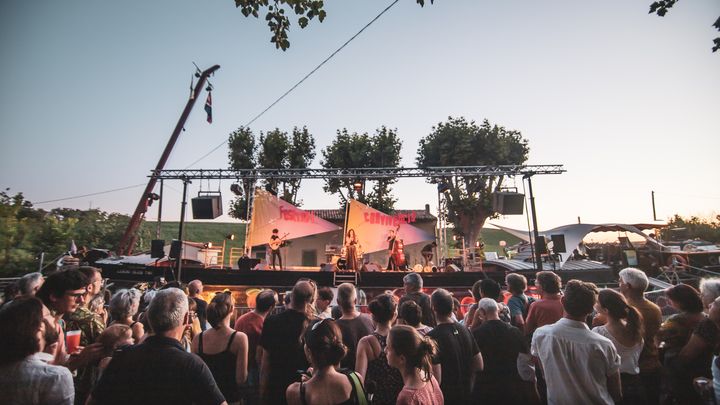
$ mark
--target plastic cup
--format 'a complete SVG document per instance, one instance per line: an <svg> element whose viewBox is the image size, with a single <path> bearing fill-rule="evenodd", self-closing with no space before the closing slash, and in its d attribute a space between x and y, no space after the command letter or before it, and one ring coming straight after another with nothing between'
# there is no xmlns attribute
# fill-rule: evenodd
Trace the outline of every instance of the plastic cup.
<svg viewBox="0 0 720 405"><path fill-rule="evenodd" d="M75 330L66 332L66 341L67 353L70 354L74 353L80 345L81 330Z"/></svg>

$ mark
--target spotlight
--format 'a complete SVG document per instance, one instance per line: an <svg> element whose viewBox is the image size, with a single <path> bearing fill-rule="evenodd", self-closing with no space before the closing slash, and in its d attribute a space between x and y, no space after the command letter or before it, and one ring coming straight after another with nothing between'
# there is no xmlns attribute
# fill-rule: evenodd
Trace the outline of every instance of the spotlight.
<svg viewBox="0 0 720 405"><path fill-rule="evenodd" d="M275 191L270 183L269 183L265 185L265 190L274 196L277 196L277 192Z"/></svg>
<svg viewBox="0 0 720 405"><path fill-rule="evenodd" d="M230 186L231 193L232 192L237 196L241 196L243 193L242 188L239 184L235 183Z"/></svg>
<svg viewBox="0 0 720 405"><path fill-rule="evenodd" d="M233 240L235 239L235 235L233 234L230 234L226 235L225 239L229 240Z"/></svg>
<svg viewBox="0 0 720 405"><path fill-rule="evenodd" d="M153 200L156 201L160 199L160 196L158 194L154 193L150 193L148 196L148 198Z"/></svg>
<svg viewBox="0 0 720 405"><path fill-rule="evenodd" d="M213 246L212 242L208 242L204 244L204 248L209 249L213 247Z"/></svg>

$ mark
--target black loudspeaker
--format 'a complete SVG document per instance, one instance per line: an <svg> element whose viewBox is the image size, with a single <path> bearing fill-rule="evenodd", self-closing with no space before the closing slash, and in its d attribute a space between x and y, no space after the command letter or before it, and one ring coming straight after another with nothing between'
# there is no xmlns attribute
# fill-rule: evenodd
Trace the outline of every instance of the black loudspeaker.
<svg viewBox="0 0 720 405"><path fill-rule="evenodd" d="M245 257L241 257L238 261L238 270L242 272L248 272L252 270L256 265L260 263L260 259L254 258Z"/></svg>
<svg viewBox="0 0 720 405"><path fill-rule="evenodd" d="M558 253L565 253L567 252L564 235L551 235L551 239L553 243L553 252L557 254Z"/></svg>
<svg viewBox="0 0 720 405"><path fill-rule="evenodd" d="M165 256L164 252L165 240L152 240L151 243L151 258L162 258Z"/></svg>
<svg viewBox="0 0 720 405"><path fill-rule="evenodd" d="M522 215L524 211L524 203L525 195L523 194L511 192L496 192L492 193L493 201L493 209L494 211L503 215Z"/></svg>
<svg viewBox="0 0 720 405"><path fill-rule="evenodd" d="M382 269L378 264L374 263L367 263L362 266L361 271L366 272L377 272L382 271Z"/></svg>
<svg viewBox="0 0 720 405"><path fill-rule="evenodd" d="M547 244L546 240L544 236L539 236L539 237L536 241L535 247L536 251L540 253L541 254L546 254L548 253L547 248Z"/></svg>
<svg viewBox="0 0 720 405"><path fill-rule="evenodd" d="M171 243L171 249L170 247L169 257L175 259L179 258L180 254L181 246L181 242L178 240L173 240Z"/></svg>
<svg viewBox="0 0 720 405"><path fill-rule="evenodd" d="M221 215L222 215L222 203L220 195L211 195L209 196L200 196L191 199L193 219L214 219Z"/></svg>

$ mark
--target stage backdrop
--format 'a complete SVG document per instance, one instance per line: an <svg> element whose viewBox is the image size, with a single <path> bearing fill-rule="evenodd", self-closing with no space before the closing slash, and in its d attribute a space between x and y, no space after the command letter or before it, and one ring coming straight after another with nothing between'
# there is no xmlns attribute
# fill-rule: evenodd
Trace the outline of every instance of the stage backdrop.
<svg viewBox="0 0 720 405"><path fill-rule="evenodd" d="M264 190L256 189L248 236L248 246L255 246L267 244L274 228L279 229L279 236L287 235L286 240L328 232L340 230L340 227L316 216L313 211L304 211Z"/></svg>
<svg viewBox="0 0 720 405"><path fill-rule="evenodd" d="M381 251L386 251L388 247L387 239L389 230L399 228L397 234L399 239L403 240L404 245L408 245L435 240L435 237L423 230L411 225L415 220L414 213L407 215L389 215L374 209L355 200L350 200L347 225L345 235L350 228L354 230L364 253L369 253Z"/></svg>

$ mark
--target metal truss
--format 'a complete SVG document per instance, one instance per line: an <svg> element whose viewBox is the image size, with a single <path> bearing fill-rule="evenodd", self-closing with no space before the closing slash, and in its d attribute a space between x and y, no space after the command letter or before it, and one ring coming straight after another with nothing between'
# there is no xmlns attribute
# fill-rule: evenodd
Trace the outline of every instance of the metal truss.
<svg viewBox="0 0 720 405"><path fill-rule="evenodd" d="M245 180L251 180L272 179L276 180L307 179L359 179L363 180L370 179L413 177L420 177L437 179L453 177L484 176L516 176L520 175L527 177L535 175L560 174L566 171L561 163L551 165L511 165L489 166L450 166L446 167L408 168L397 167L389 168L335 168L277 169L245 169L241 170L213 169L161 170L151 172L150 177L167 180L216 179Z"/></svg>

